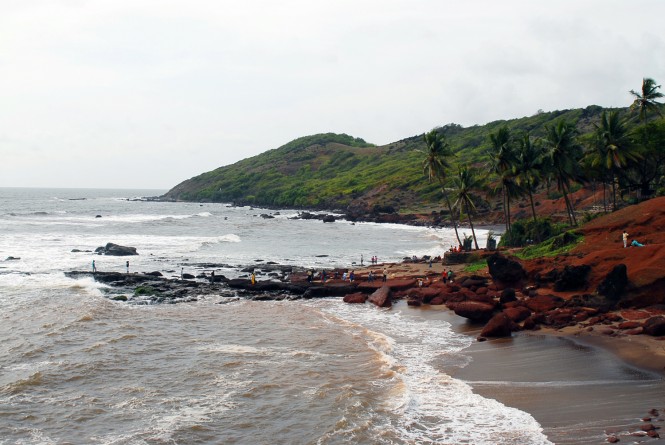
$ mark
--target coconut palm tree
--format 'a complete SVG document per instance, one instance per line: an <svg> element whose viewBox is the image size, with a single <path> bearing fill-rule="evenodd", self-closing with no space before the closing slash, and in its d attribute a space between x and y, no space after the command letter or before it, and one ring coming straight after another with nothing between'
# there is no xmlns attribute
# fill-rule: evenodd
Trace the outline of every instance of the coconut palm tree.
<svg viewBox="0 0 665 445"><path fill-rule="evenodd" d="M459 166L457 175L453 178L454 188L454 207L459 208L463 205L470 225L476 250L479 249L471 215L475 212L476 208L474 203L475 197L474 191L482 189L482 179L475 171L465 166Z"/></svg>
<svg viewBox="0 0 665 445"><path fill-rule="evenodd" d="M490 170L498 176L501 188L504 214L506 227L507 232L510 228L511 223L510 208L510 198L518 195L517 184L514 177L515 154L512 145L512 140L509 128L504 126L495 132L489 135L492 146L492 150L488 151Z"/></svg>
<svg viewBox="0 0 665 445"><path fill-rule="evenodd" d="M518 147L516 153L515 166L518 184L524 184L524 189L527 193L529 197L533 220L535 222L537 218L535 208L533 197L533 191L542 176L544 163L543 160L545 152L540 146L535 144L528 132L523 133L518 141Z"/></svg>
<svg viewBox="0 0 665 445"><path fill-rule="evenodd" d="M581 149L577 141L577 130L574 125L561 119L553 126L546 127L546 135L544 141L548 154L551 165L552 172L557 183L557 188L564 198L570 222L572 226L577 226L577 223L572 203L569 197L570 189L570 183L581 178L581 171L578 162L581 157Z"/></svg>
<svg viewBox="0 0 665 445"><path fill-rule="evenodd" d="M628 131L625 124L620 118L618 111L612 111L608 113L604 110L601 115L600 125L595 125L595 141L596 149L591 153L592 159L591 164L594 168L599 166L604 169L611 180L613 203L613 210L617 210L616 197L616 185L618 178L618 173L627 166L630 161L638 160L641 156L635 147L631 146Z"/></svg>
<svg viewBox="0 0 665 445"><path fill-rule="evenodd" d="M449 211L449 217L453 225L458 244L463 245L458 233L457 220L451 201L445 186L445 182L447 175L447 171L451 166L449 160L454 154L444 135L434 129L424 135L424 141L427 148L426 155L422 162L423 169L430 182L434 180L438 181Z"/></svg>
<svg viewBox="0 0 665 445"><path fill-rule="evenodd" d="M662 117L661 104L655 100L663 97L663 93L657 91L662 85L657 85L655 80L650 78L643 78L641 92L637 92L633 90L630 90L630 94L635 98L633 103L630 108L634 110L639 110L639 118L645 123L647 119L647 112L653 111Z"/></svg>

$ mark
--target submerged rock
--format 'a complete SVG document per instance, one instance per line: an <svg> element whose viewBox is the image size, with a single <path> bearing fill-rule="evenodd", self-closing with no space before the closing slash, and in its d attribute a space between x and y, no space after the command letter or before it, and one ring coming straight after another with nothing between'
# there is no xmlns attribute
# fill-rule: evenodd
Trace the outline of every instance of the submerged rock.
<svg viewBox="0 0 665 445"><path fill-rule="evenodd" d="M112 256L129 256L138 255L136 247L131 247L118 245L113 243L108 243L102 247L98 247L95 251L95 253Z"/></svg>

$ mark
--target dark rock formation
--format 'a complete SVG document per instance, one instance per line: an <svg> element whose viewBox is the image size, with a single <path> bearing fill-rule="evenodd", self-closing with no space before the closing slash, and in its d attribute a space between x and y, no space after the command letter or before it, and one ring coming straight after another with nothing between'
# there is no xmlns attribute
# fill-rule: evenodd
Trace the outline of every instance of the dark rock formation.
<svg viewBox="0 0 665 445"><path fill-rule="evenodd" d="M483 337L506 337L511 336L512 329L513 323L509 317L504 313L498 313L491 318L482 330L480 335Z"/></svg>
<svg viewBox="0 0 665 445"><path fill-rule="evenodd" d="M513 307L504 309L503 313L509 317L513 322L518 323L527 319L531 315L531 311L528 308L520 306Z"/></svg>
<svg viewBox="0 0 665 445"><path fill-rule="evenodd" d="M525 270L519 262L509 259L498 253L495 253L487 258L487 262L490 274L495 281L508 285L513 285L518 283L525 279L527 275Z"/></svg>
<svg viewBox="0 0 665 445"><path fill-rule="evenodd" d="M626 264L618 264L612 269L602 282L598 285L597 290L598 293L612 300L618 300L628 284L627 269Z"/></svg>
<svg viewBox="0 0 665 445"><path fill-rule="evenodd" d="M358 293L348 294L344 296L343 300L345 303L358 304L363 304L367 301L368 297L367 295L360 292L356 292Z"/></svg>
<svg viewBox="0 0 665 445"><path fill-rule="evenodd" d="M574 266L566 265L563 271L559 275L556 281L555 281L553 289L558 292L570 291L585 288L587 284L587 279L592 267L586 265Z"/></svg>
<svg viewBox="0 0 665 445"><path fill-rule="evenodd" d="M369 296L369 301L379 307L391 307L392 305L391 296L391 292L390 287L384 285Z"/></svg>
<svg viewBox="0 0 665 445"><path fill-rule="evenodd" d="M645 334L658 337L665 335L665 317L661 316L656 316L648 319L644 322L643 329Z"/></svg>
<svg viewBox="0 0 665 445"><path fill-rule="evenodd" d="M512 288L507 288L502 291L500 296L500 300L499 300L501 304L505 304L511 302L516 301L517 299L515 290Z"/></svg>
<svg viewBox="0 0 665 445"><path fill-rule="evenodd" d="M135 247L122 246L112 243L107 243L106 246L98 247L95 251L95 253L112 256L129 256L138 255Z"/></svg>
<svg viewBox="0 0 665 445"><path fill-rule="evenodd" d="M332 215L325 215L322 220L325 223L331 222L335 222L336 220L334 216Z"/></svg>
<svg viewBox="0 0 665 445"><path fill-rule="evenodd" d="M464 301L455 305L454 310L455 314L469 319L475 321L485 321L490 319L494 311L494 306L490 304L473 301Z"/></svg>

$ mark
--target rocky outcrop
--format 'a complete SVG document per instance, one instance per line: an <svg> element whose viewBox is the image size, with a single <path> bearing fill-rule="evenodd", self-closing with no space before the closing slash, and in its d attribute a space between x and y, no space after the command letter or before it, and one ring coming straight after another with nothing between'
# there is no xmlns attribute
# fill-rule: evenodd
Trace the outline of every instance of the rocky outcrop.
<svg viewBox="0 0 665 445"><path fill-rule="evenodd" d="M391 307L392 305L391 296L391 292L390 287L384 285L378 289L369 296L369 301L379 307Z"/></svg>
<svg viewBox="0 0 665 445"><path fill-rule="evenodd" d="M366 294L359 292L351 294L348 294L344 296L343 300L345 303L358 304L363 304L367 301L368 297Z"/></svg>
<svg viewBox="0 0 665 445"><path fill-rule="evenodd" d="M597 286L597 292L611 300L618 300L624 291L628 283L627 268L625 264L617 264L610 272L601 283Z"/></svg>
<svg viewBox="0 0 665 445"><path fill-rule="evenodd" d="M482 330L480 335L483 337L510 337L513 330L513 322L506 314L502 312L495 315L491 318Z"/></svg>
<svg viewBox="0 0 665 445"><path fill-rule="evenodd" d="M577 266L571 265L566 265L561 273L559 273L558 277L554 283L553 289L558 292L562 292L583 289L587 286L587 279L591 270L590 265L581 265Z"/></svg>
<svg viewBox="0 0 665 445"><path fill-rule="evenodd" d="M138 255L136 247L131 247L123 246L112 243L108 243L104 246L96 248L94 252L100 255L119 256L129 256Z"/></svg>
<svg viewBox="0 0 665 445"><path fill-rule="evenodd" d="M665 317L661 316L655 316L657 317L652 317L645 321L643 327L643 332L648 335L660 337L661 336L665 336Z"/></svg>
<svg viewBox="0 0 665 445"><path fill-rule="evenodd" d="M489 320L494 312L494 306L490 304L474 301L464 301L454 305L454 311L456 315L475 321L485 321Z"/></svg>
<svg viewBox="0 0 665 445"><path fill-rule="evenodd" d="M508 258L498 253L495 253L487 258L487 261L489 272L494 281L507 285L515 285L522 282L527 276L526 272L522 265L516 261Z"/></svg>

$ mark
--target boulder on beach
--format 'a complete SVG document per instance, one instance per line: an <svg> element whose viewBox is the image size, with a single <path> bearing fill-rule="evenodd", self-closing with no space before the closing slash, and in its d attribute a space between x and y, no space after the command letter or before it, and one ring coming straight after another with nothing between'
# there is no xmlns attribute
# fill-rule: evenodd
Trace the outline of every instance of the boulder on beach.
<svg viewBox="0 0 665 445"><path fill-rule="evenodd" d="M559 275L557 280L554 283L553 289L558 292L575 290L585 288L587 284L587 279L592 268L588 265L566 265L563 270Z"/></svg>
<svg viewBox="0 0 665 445"><path fill-rule="evenodd" d="M345 303L358 304L364 304L367 300L367 295L360 292L356 292L358 293L348 294L344 296L343 300Z"/></svg>
<svg viewBox="0 0 665 445"><path fill-rule="evenodd" d="M602 295L612 300L618 300L628 283L627 270L626 264L617 264L608 274L598 286L597 289L598 294Z"/></svg>
<svg viewBox="0 0 665 445"><path fill-rule="evenodd" d="M98 247L95 251L95 253L112 256L129 256L138 255L137 251L135 247L131 247L123 246L112 243L108 243L102 247Z"/></svg>
<svg viewBox="0 0 665 445"><path fill-rule="evenodd" d="M369 301L379 307L392 307L391 295L391 291L389 287L385 285L378 289L369 296Z"/></svg>
<svg viewBox="0 0 665 445"><path fill-rule="evenodd" d="M513 329L513 322L506 314L502 312L495 315L490 319L481 332L481 337L510 337Z"/></svg>
<svg viewBox="0 0 665 445"><path fill-rule="evenodd" d="M494 305L481 302L471 301L464 301L455 305L454 310L455 314L474 321L484 321L489 320L494 312Z"/></svg>
<svg viewBox="0 0 665 445"><path fill-rule="evenodd" d="M514 260L507 258L499 253L495 253L487 258L488 269L490 274L495 281L508 285L516 284L525 279L527 275L525 270L520 263Z"/></svg>
<svg viewBox="0 0 665 445"><path fill-rule="evenodd" d="M665 317L661 316L656 316L650 318L644 322L643 327L644 333L651 336L655 336L659 337L661 336L665 336Z"/></svg>

